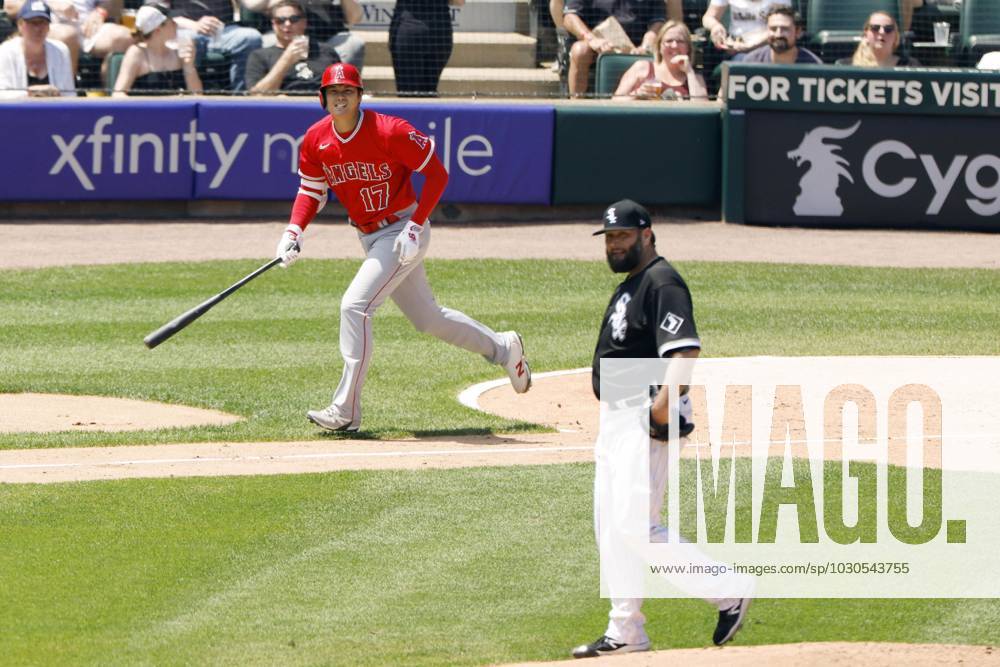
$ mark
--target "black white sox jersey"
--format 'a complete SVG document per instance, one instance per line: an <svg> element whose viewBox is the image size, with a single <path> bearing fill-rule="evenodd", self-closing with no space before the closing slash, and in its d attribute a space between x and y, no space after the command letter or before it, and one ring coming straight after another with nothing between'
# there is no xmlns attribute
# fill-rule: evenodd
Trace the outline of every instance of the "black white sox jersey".
<svg viewBox="0 0 1000 667"><path fill-rule="evenodd" d="M594 395L600 398L600 359L605 358L664 358L678 350L688 348L701 348L693 315L693 305L688 287L676 270L663 257L657 257L643 270L622 282L614 292L603 318L592 364L592 384Z"/></svg>

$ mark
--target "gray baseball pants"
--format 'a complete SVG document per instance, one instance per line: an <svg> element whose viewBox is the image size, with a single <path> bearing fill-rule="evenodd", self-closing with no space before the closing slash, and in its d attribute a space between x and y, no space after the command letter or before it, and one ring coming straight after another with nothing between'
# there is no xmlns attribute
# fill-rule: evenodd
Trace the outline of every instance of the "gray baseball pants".
<svg viewBox="0 0 1000 667"><path fill-rule="evenodd" d="M401 265L392 245L407 221L401 220L369 234L358 234L367 257L341 299L340 348L344 363L341 380L333 396L332 406L355 426L361 423L361 395L373 349L372 319L377 309L389 296L417 330L431 335L451 344L479 354L492 363L501 364L507 361L509 348L505 338L486 326L461 312L438 305L429 286L423 264L430 242L430 221L426 222L420 237L420 253L414 261L405 266Z"/></svg>

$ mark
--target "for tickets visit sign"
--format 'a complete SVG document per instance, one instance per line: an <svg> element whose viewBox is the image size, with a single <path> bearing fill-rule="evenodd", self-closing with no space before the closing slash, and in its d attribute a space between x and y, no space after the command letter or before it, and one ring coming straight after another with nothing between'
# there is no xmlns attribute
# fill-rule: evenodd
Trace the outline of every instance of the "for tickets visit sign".
<svg viewBox="0 0 1000 667"><path fill-rule="evenodd" d="M19 102L0 105L0 125L6 128L5 154L0 181L0 201L151 199L210 199L291 200L297 188L297 149L306 129L324 115L318 104L304 101L140 101L96 103L79 101L41 103ZM443 201L470 203L548 203L550 198L554 110L550 107L515 108L481 105L370 104L365 107L401 116L434 139L437 154L451 173Z"/></svg>
<svg viewBox="0 0 1000 667"><path fill-rule="evenodd" d="M722 91L728 109L765 109L881 113L914 113L940 115L1000 115L1000 77L996 73L964 69L878 69L808 65L783 66L734 63L726 65Z"/></svg>

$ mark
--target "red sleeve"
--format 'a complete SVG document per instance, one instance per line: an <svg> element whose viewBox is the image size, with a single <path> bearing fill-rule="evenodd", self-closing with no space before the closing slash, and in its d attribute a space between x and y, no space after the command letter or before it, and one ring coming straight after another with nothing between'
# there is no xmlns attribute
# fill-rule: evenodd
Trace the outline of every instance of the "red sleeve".
<svg viewBox="0 0 1000 667"><path fill-rule="evenodd" d="M388 149L392 156L411 170L418 172L422 172L434 151L433 141L423 133L415 129L409 122L397 118L388 137Z"/></svg>
<svg viewBox="0 0 1000 667"><path fill-rule="evenodd" d="M422 190L418 206L411 219L415 222L422 225L428 218L442 196L447 185L449 176L443 165L432 150L427 163L421 171L426 179Z"/></svg>
<svg viewBox="0 0 1000 667"><path fill-rule="evenodd" d="M299 165L300 183L290 216L289 224L294 224L304 230L326 203L328 187L321 165L311 157L311 148L314 142L314 137L313 133L308 133L300 146Z"/></svg>

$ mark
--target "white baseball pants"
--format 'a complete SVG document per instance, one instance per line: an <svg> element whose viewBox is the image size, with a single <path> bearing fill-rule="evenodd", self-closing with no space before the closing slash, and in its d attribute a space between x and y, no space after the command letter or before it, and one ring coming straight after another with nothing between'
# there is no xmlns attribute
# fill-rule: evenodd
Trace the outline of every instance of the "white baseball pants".
<svg viewBox="0 0 1000 667"><path fill-rule="evenodd" d="M595 452L599 459L596 469L594 492L594 517L595 533L600 544L600 521L602 496L630 490L622 487L622 481L631 486L626 474L614 480L604 479L602 471L611 470L615 475L623 467L601 465L600 457L607 456L620 462L638 459L639 447L649 446L649 542L671 543L684 553L685 561L708 567L720 565L682 537L675 529L660 525L667 482L669 451L665 443L648 438L644 430L632 428L633 423L645 424L648 420L647 407L611 411L602 403L602 421ZM752 594L754 583L752 577L730 573L703 580L696 588L691 586L691 580L663 575L677 588L691 596L701 598L721 611L733 607L740 598ZM641 611L643 598L611 598L609 621L605 635L614 640L630 644L640 644L650 640L644 629L646 618ZM739 597L729 597L733 591L744 591Z"/></svg>
<svg viewBox="0 0 1000 667"><path fill-rule="evenodd" d="M392 245L407 221L401 220L369 234L358 234L367 257L341 299L340 348L344 363L342 376L331 403L340 415L355 425L360 424L362 416L360 398L373 350L372 319L379 306L390 296L418 331L427 333L449 343L481 355L493 364L506 363L509 350L506 340L488 327L458 311L437 305L427 280L422 261L429 247L431 231L428 220L420 236L420 251L418 257L406 266L401 265Z"/></svg>

